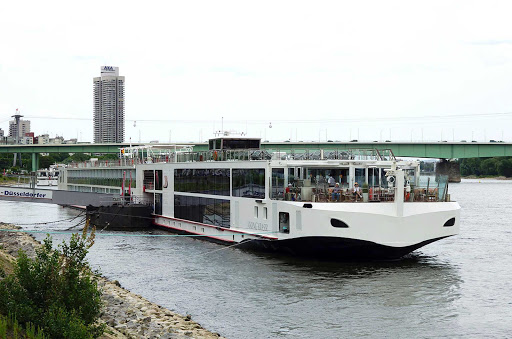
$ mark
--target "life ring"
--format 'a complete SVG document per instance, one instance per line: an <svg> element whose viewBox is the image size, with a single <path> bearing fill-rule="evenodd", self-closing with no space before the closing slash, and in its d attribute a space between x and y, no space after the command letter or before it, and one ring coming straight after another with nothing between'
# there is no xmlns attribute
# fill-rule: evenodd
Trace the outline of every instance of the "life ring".
<svg viewBox="0 0 512 339"><path fill-rule="evenodd" d="M216 161L217 161L218 155L217 151L214 151L213 155L213 159Z"/></svg>
<svg viewBox="0 0 512 339"><path fill-rule="evenodd" d="M391 177L388 177L387 181L390 183L394 183L395 181L395 177L393 176L389 176Z"/></svg>

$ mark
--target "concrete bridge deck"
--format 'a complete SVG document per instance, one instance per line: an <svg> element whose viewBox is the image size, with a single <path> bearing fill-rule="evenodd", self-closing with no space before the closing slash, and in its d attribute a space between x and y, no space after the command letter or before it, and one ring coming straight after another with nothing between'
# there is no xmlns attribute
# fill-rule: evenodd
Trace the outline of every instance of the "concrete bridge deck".
<svg viewBox="0 0 512 339"><path fill-rule="evenodd" d="M391 149L396 157L434 158L445 159L484 157L493 157L512 156L512 143L508 142L397 142L379 142L262 142L262 149L285 151L311 149L337 150L356 149ZM27 153L32 154L33 171L37 170L38 159L40 153L118 153L120 148L130 146L127 142L119 144L58 144L52 145L48 144L40 145L0 145L0 153ZM208 149L208 143L180 143L180 145L194 146L194 150L203 151ZM132 143L131 146L150 145L157 147L160 144L150 144Z"/></svg>

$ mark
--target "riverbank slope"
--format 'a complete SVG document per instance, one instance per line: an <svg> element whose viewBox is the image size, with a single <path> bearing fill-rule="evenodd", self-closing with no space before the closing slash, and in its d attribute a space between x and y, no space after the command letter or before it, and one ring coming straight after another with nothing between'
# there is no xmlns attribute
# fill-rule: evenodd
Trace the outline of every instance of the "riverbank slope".
<svg viewBox="0 0 512 339"><path fill-rule="evenodd" d="M98 283L102 293L102 298L104 305L101 321L106 323L111 334L105 334L102 338L220 338L219 334L208 331L199 324L191 320L190 316L184 316L162 307L121 287L118 281L110 281L102 277ZM35 257L35 249L41 244L30 235L22 232L9 232L5 230L21 230L21 227L9 224L0 223L0 265L7 274L12 272L12 264L20 249L26 252L29 257Z"/></svg>

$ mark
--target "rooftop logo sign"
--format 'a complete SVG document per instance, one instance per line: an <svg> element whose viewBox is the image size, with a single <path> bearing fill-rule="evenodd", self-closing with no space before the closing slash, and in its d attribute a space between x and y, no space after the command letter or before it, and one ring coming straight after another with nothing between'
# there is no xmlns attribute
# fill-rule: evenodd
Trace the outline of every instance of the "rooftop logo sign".
<svg viewBox="0 0 512 339"><path fill-rule="evenodd" d="M119 68L114 66L101 66L101 74L105 75L112 76L112 75L117 76L119 71Z"/></svg>

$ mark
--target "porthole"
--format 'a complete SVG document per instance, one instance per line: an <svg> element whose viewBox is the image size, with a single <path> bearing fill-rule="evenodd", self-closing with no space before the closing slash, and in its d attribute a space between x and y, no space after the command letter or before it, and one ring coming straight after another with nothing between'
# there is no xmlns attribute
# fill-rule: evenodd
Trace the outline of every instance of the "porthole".
<svg viewBox="0 0 512 339"><path fill-rule="evenodd" d="M448 227L456 225L455 224L455 217L452 218L445 222L444 227Z"/></svg>
<svg viewBox="0 0 512 339"><path fill-rule="evenodd" d="M348 228L349 226L344 222L340 220L333 218L331 220L331 224L333 227L340 228Z"/></svg>

